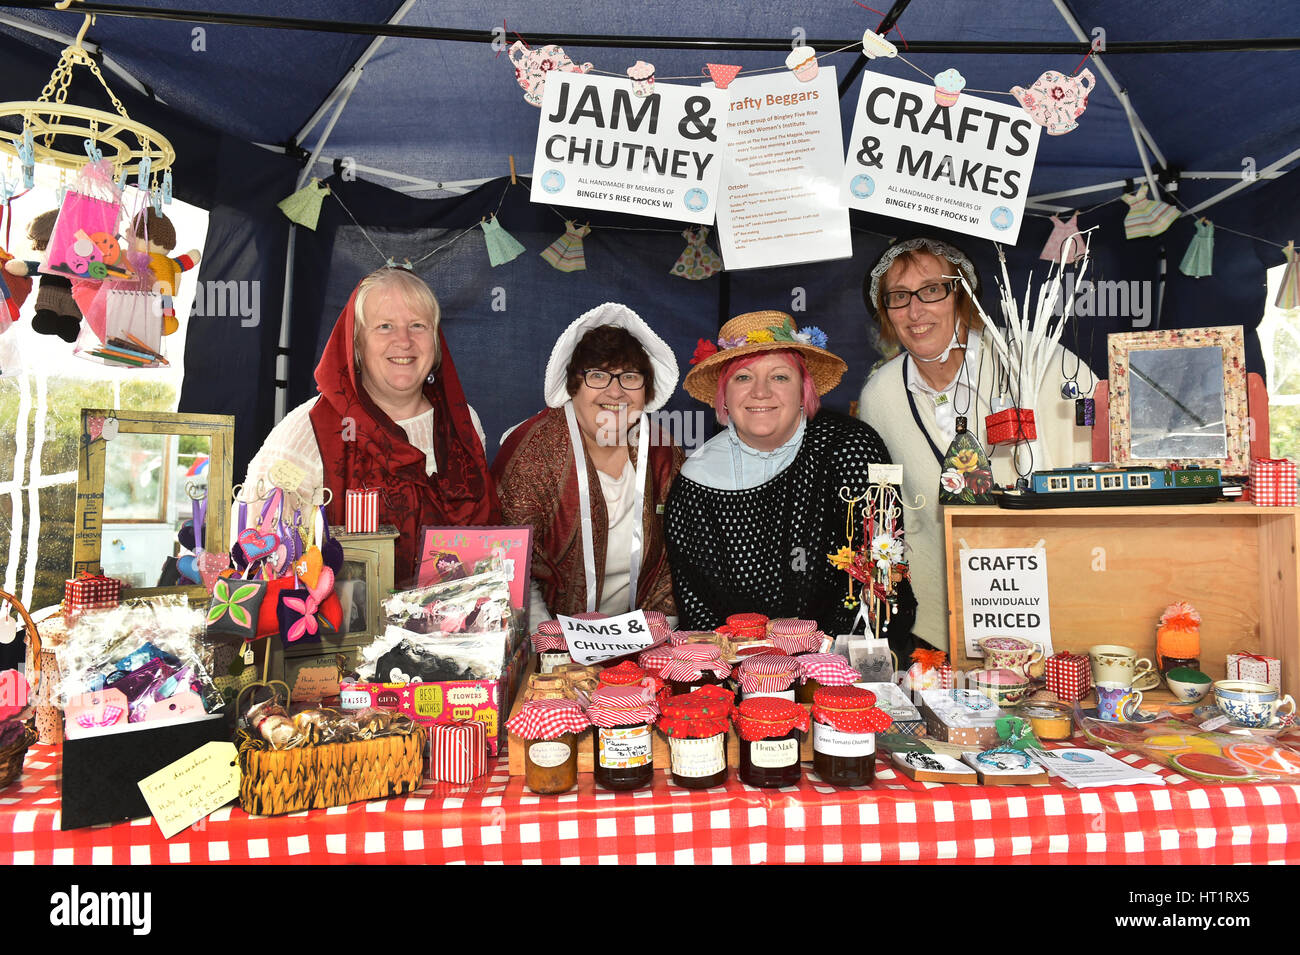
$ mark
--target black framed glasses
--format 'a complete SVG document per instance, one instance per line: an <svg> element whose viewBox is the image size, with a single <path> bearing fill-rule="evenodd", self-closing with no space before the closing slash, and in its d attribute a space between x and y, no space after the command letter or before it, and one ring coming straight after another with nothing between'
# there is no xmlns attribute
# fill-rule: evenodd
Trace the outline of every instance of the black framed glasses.
<svg viewBox="0 0 1300 955"><path fill-rule="evenodd" d="M914 295L923 303L935 303L946 299L951 293L955 285L955 279L943 282L933 283L916 290L895 289L884 293L883 300L886 308L895 309L907 306Z"/></svg>
<svg viewBox="0 0 1300 955"><path fill-rule="evenodd" d="M593 389L598 390L608 387L613 380L618 380L621 387L628 391L636 391L642 389L645 384L645 374L635 371L625 371L614 373L598 369L589 369L582 372L583 379L587 386Z"/></svg>

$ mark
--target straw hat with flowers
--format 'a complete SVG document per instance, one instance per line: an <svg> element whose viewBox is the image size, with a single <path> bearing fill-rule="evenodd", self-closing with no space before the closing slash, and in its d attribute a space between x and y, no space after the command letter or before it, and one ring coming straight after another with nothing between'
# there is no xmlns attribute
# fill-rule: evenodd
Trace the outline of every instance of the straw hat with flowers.
<svg viewBox="0 0 1300 955"><path fill-rule="evenodd" d="M731 319L723 326L716 341L700 339L690 363L693 367L685 378L684 387L692 396L708 404L713 403L722 369L731 359L763 351L791 350L799 353L805 361L818 395L823 395L838 384L847 367L843 360L826 349L827 339L825 333L815 326L798 328L790 315L779 311L768 310L742 314Z"/></svg>

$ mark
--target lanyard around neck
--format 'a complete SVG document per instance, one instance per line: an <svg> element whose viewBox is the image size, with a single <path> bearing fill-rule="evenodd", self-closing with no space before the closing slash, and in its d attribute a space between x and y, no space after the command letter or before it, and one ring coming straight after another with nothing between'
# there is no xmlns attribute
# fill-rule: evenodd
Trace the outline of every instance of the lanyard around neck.
<svg viewBox="0 0 1300 955"><path fill-rule="evenodd" d="M596 611L596 572L594 556L594 537L591 504L591 492L584 447L572 401L565 403L565 413L574 459L578 487L587 613ZM636 610L639 574L644 540L644 498L649 456L649 428L643 421L638 428L638 455L635 472L635 479L632 542L629 558L629 610Z"/></svg>
<svg viewBox="0 0 1300 955"><path fill-rule="evenodd" d="M912 416L919 431L924 437L941 469L943 465L944 455L935 444L928 430L922 421L912 391L908 386L909 372L908 364L911 360L910 353L904 357L902 370L904 390L908 401Z"/></svg>

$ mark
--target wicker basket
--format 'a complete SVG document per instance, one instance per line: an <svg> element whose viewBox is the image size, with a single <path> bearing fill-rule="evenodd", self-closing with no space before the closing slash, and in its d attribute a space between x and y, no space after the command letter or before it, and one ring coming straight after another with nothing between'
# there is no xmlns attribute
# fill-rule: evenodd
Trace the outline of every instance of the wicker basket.
<svg viewBox="0 0 1300 955"><path fill-rule="evenodd" d="M0 749L0 789L6 788L19 778L28 749L38 736L31 720L26 723L23 737L6 747ZM0 601L9 603L23 620L30 645L32 658L35 662L25 676L30 687L29 698L34 698L40 683L40 639L37 627L22 603L10 594L0 590Z"/></svg>
<svg viewBox="0 0 1300 955"><path fill-rule="evenodd" d="M321 744L285 750L271 750L264 741L246 736L240 748L241 787L241 806L250 814L275 815L311 809L346 805L358 801L404 795L417 789L422 782L426 740L424 727L417 726L414 733L371 740Z"/></svg>

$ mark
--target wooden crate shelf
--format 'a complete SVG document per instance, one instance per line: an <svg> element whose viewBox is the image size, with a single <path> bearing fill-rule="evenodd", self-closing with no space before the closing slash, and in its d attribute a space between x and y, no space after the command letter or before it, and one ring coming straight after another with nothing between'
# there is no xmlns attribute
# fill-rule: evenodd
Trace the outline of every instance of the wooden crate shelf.
<svg viewBox="0 0 1300 955"><path fill-rule="evenodd" d="M1046 509L1022 512L994 507L953 506L944 508L949 609L950 654L955 670L971 669L981 662L965 654L959 552L964 548L1032 547L1041 540L1046 550L1053 649L1085 654L1094 644L1117 644L1132 647L1140 657L1155 658L1155 632L1161 612L1171 603L1185 599L1202 614L1200 668L1213 679L1224 678L1226 653L1241 650L1281 658L1284 692L1300 697L1300 567L1296 554L1300 533L1300 507L1260 507L1246 502L1202 505Z"/></svg>

